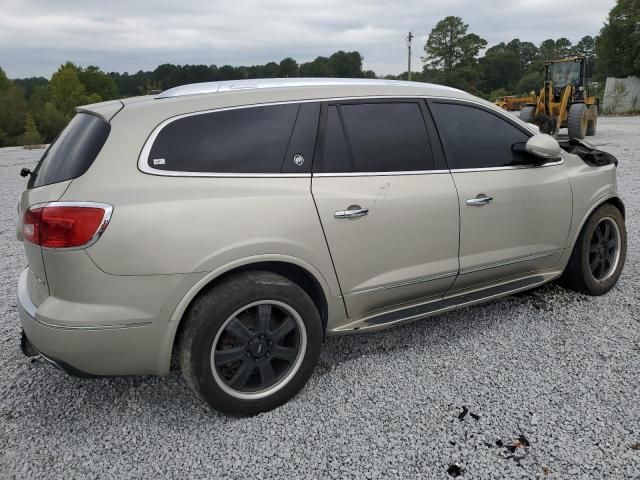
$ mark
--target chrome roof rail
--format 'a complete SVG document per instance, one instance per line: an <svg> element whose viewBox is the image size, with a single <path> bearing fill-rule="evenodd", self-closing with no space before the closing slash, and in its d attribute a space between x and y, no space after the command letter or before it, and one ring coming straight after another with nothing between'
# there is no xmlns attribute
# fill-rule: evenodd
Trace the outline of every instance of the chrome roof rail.
<svg viewBox="0 0 640 480"><path fill-rule="evenodd" d="M456 89L440 85L417 82L375 79L343 78L269 78L265 79L251 79L196 83L179 86L169 89L155 96L156 99L170 98L191 95L216 93L243 90L252 90L274 88L309 87L332 86L400 86L418 88L443 89L456 91Z"/></svg>

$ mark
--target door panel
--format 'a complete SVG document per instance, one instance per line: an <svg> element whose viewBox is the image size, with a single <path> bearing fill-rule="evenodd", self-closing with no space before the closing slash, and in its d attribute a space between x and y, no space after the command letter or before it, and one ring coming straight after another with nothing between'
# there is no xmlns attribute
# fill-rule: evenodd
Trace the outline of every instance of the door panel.
<svg viewBox="0 0 640 480"><path fill-rule="evenodd" d="M559 260L563 251L566 247L572 214L572 195L568 178L562 164L537 168L523 168L462 172L453 172L453 177L460 195L461 234L460 239L460 277L455 281L454 289L466 288L472 285L496 281L502 278L524 275L530 272L553 267ZM483 206L469 206L466 201L482 195L494 198L491 202Z"/></svg>
<svg viewBox="0 0 640 480"><path fill-rule="evenodd" d="M354 317L378 309L418 299L431 297L443 293L452 285L458 270L458 198L450 173L359 176L333 176L313 175L312 191L345 300L349 316ZM348 210L351 206L369 210L365 216L350 218L335 218L335 212Z"/></svg>
<svg viewBox="0 0 640 480"><path fill-rule="evenodd" d="M446 156L460 199L460 273L453 286L455 290L497 282L509 277L524 276L536 270L550 268L557 264L566 245L572 216L572 195L570 183L562 162L558 161L542 166L535 166L539 160L527 152L525 146L532 134L508 114L479 104L460 101L433 100L428 103L435 118Z"/></svg>

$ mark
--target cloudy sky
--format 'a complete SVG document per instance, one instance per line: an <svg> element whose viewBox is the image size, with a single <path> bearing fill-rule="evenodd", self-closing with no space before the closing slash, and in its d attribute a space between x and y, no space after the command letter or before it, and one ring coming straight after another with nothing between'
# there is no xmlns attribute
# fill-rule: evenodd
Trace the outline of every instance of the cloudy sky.
<svg viewBox="0 0 640 480"><path fill-rule="evenodd" d="M413 66L419 65L423 46L428 33L438 21L448 15L460 15L469 26L469 31L479 34L491 44L516 38L537 43L547 38L567 37L574 43L585 35L596 35L616 0L481 0L369 0L359 1L337 0L225 0L0 0L0 65L11 78L38 75L49 77L67 58L82 66L97 65L106 71L126 71L151 70L161 63L188 63L245 65L260 64L292 56L301 63L338 50L358 50L365 58L365 69L372 69L379 74L398 73L406 69L406 46L403 38L410 29L415 34Z"/></svg>

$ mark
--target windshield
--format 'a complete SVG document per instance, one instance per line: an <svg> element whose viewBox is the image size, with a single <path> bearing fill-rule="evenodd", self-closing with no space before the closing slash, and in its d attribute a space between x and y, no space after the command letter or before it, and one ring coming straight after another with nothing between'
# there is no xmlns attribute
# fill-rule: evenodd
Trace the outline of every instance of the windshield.
<svg viewBox="0 0 640 480"><path fill-rule="evenodd" d="M553 87L564 87L568 85L580 86L580 71L581 67L580 62L576 61L570 61L572 62L553 63L549 65L549 78L553 83Z"/></svg>

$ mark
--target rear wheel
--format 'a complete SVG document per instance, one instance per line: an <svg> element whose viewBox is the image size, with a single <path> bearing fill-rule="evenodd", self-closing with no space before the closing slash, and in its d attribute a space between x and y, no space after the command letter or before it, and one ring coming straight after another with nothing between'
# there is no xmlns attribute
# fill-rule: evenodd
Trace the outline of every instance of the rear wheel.
<svg viewBox="0 0 640 480"><path fill-rule="evenodd" d="M592 116L591 120L589 120L586 132L587 137L588 136L595 136L596 134L597 123L598 117L598 109L597 105L591 105L589 108L592 114Z"/></svg>
<svg viewBox="0 0 640 480"><path fill-rule="evenodd" d="M521 109L519 117L522 121L529 123L531 123L533 120L534 115L535 111L535 107L533 106L525 106L525 107Z"/></svg>
<svg viewBox="0 0 640 480"><path fill-rule="evenodd" d="M304 290L284 277L268 272L243 272L230 277L223 283L197 299L190 309L180 344L180 361L183 374L189 384L213 408L228 414L249 415L270 410L286 402L302 388L312 373L320 353L322 338L322 324L314 303Z"/></svg>
<svg viewBox="0 0 640 480"><path fill-rule="evenodd" d="M623 216L617 208L609 204L605 204L596 210L587 221L577 240L568 265L559 283L573 290L590 295L601 295L607 293L617 282L625 263L627 246L625 222Z"/></svg>
<svg viewBox="0 0 640 480"><path fill-rule="evenodd" d="M587 106L583 103L579 103L575 104L572 104L569 109L567 122L568 134L570 138L583 139L587 133L588 122L587 117Z"/></svg>

